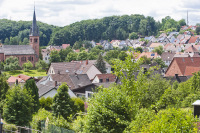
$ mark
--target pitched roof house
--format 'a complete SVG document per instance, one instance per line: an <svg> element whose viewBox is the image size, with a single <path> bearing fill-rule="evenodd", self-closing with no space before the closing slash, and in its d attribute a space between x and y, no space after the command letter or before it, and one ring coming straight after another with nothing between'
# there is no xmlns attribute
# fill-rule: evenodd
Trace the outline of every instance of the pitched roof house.
<svg viewBox="0 0 200 133"><path fill-rule="evenodd" d="M169 52L163 52L161 56L161 58L165 63L165 65L169 66L174 57L175 53Z"/></svg>
<svg viewBox="0 0 200 133"><path fill-rule="evenodd" d="M198 72L200 69L200 57L174 57L174 59L172 61L165 74L166 78L168 76L175 76L173 75L178 74L180 76L192 76L192 73Z"/></svg>
<svg viewBox="0 0 200 133"><path fill-rule="evenodd" d="M17 80L19 82L17 83L23 84L28 80L33 78L31 77L26 75L20 74L16 77L14 76L9 77L7 81L9 85L10 86L11 86L16 83Z"/></svg>
<svg viewBox="0 0 200 133"><path fill-rule="evenodd" d="M92 83L98 83L111 82L115 82L116 80L116 76L112 74L97 74L94 79Z"/></svg>
<svg viewBox="0 0 200 133"><path fill-rule="evenodd" d="M197 36L193 36L189 39L188 44L195 44L199 42L199 37Z"/></svg>

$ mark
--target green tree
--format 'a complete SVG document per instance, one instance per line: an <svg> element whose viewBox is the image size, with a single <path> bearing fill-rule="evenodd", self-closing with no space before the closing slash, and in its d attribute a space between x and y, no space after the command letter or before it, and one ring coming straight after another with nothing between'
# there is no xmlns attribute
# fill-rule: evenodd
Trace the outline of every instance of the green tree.
<svg viewBox="0 0 200 133"><path fill-rule="evenodd" d="M73 52L72 52L68 54L65 60L69 62L77 60L77 53Z"/></svg>
<svg viewBox="0 0 200 133"><path fill-rule="evenodd" d="M74 51L70 48L72 47L68 47L65 49L61 49L59 52L60 57L61 61L65 61L65 59L70 52L72 52Z"/></svg>
<svg viewBox="0 0 200 133"><path fill-rule="evenodd" d="M23 68L25 72L28 72L32 67L33 69L33 65L29 60L21 66L23 67Z"/></svg>
<svg viewBox="0 0 200 133"><path fill-rule="evenodd" d="M89 101L89 106L87 111L86 122L84 132L111 132L109 133L123 132L126 127L130 125L131 119L135 117L136 112L136 108L132 108L130 105L129 100L123 92L118 88L104 88L101 90L99 90L99 92L94 94L93 98Z"/></svg>
<svg viewBox="0 0 200 133"><path fill-rule="evenodd" d="M133 32L129 34L129 39L134 39L132 40L137 39L138 39L138 37L137 33Z"/></svg>
<svg viewBox="0 0 200 133"><path fill-rule="evenodd" d="M80 112L84 112L85 108L84 107L84 101L80 98L72 98L72 100L74 104L73 110L74 114Z"/></svg>
<svg viewBox="0 0 200 133"><path fill-rule="evenodd" d="M51 50L50 57L50 62L60 62L61 60L60 56L58 51L54 50L52 52Z"/></svg>
<svg viewBox="0 0 200 133"><path fill-rule="evenodd" d="M163 58L156 58L152 61L155 61L160 67L161 68L167 67L162 59Z"/></svg>
<svg viewBox="0 0 200 133"><path fill-rule="evenodd" d="M150 58L147 58L147 56L142 56L141 58L143 62L143 64L151 64L152 63Z"/></svg>
<svg viewBox="0 0 200 133"><path fill-rule="evenodd" d="M49 97L45 98L46 97L41 97L39 100L40 104L40 108L44 108L46 110L50 111L53 109L51 107L53 103L53 98Z"/></svg>
<svg viewBox="0 0 200 133"><path fill-rule="evenodd" d="M106 65L101 54L102 53L100 53L98 58L95 64L95 65L100 72L105 73L106 73Z"/></svg>
<svg viewBox="0 0 200 133"><path fill-rule="evenodd" d="M142 132L165 132L167 131L168 133L183 132L198 132L198 129L196 124L194 123L196 122L194 117L191 111L186 111L179 109L172 108L172 109L165 110L161 111L156 115L155 120L153 120L150 124L149 122L149 126L143 128L143 129L145 128L146 129Z"/></svg>
<svg viewBox="0 0 200 133"><path fill-rule="evenodd" d="M88 55L86 51L83 51L79 53L77 59L78 60L87 60L87 57Z"/></svg>
<svg viewBox="0 0 200 133"><path fill-rule="evenodd" d="M61 116L66 119L68 119L68 118L72 113L72 109L73 103L68 93L68 85L67 87L66 83L64 83L60 86L59 87L57 91L57 94L55 95L53 99L53 103L52 107L53 113L56 117L60 117Z"/></svg>
<svg viewBox="0 0 200 133"><path fill-rule="evenodd" d="M124 61L127 56L128 56L126 52L125 51L121 51L118 57L120 60Z"/></svg>
<svg viewBox="0 0 200 133"><path fill-rule="evenodd" d="M197 27L195 31L198 36L200 33L200 27Z"/></svg>
<svg viewBox="0 0 200 133"><path fill-rule="evenodd" d="M44 60L40 60L40 58L38 62L36 62L36 65L35 65L38 71L40 71L48 69L48 65Z"/></svg>
<svg viewBox="0 0 200 133"><path fill-rule="evenodd" d="M6 100L5 104L3 108L3 116L5 121L9 123L15 124L19 126L28 126L30 121L32 120L32 108L33 104L32 103L33 99L32 98L28 93L26 90L21 89L21 87L19 86L15 86L15 87L9 90L6 96Z"/></svg>
<svg viewBox="0 0 200 133"><path fill-rule="evenodd" d="M31 80L27 80L24 86L24 89L28 91L26 92L28 92L31 97L32 95L33 101L33 113L37 112L38 111L40 106L39 102L39 98L38 89L34 80L35 79L29 79Z"/></svg>
<svg viewBox="0 0 200 133"><path fill-rule="evenodd" d="M6 77L4 75L0 74L0 113L1 115L3 111L3 107L4 101L6 99L6 95L9 88Z"/></svg>
<svg viewBox="0 0 200 133"><path fill-rule="evenodd" d="M6 59L4 67L4 70L9 71L13 71L19 69L20 69L19 62L17 57L10 56L10 57Z"/></svg>
<svg viewBox="0 0 200 133"><path fill-rule="evenodd" d="M134 50L137 52L138 52L142 53L143 51L144 50L140 47L138 47Z"/></svg>
<svg viewBox="0 0 200 133"><path fill-rule="evenodd" d="M162 46L158 46L157 48L156 46L152 52L155 52L159 54L160 56L164 51Z"/></svg>

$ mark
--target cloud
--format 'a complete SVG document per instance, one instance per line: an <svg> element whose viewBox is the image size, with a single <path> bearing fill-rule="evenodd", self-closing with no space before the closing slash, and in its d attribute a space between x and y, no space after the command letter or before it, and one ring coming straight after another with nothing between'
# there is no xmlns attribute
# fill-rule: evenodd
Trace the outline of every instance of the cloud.
<svg viewBox="0 0 200 133"><path fill-rule="evenodd" d="M154 17L156 20L160 20L166 16L170 16L176 20L183 19L181 18L186 18L186 12L188 8L190 15L195 14L197 18L190 17L192 23L198 21L198 16L197 11L199 14L199 9L200 3L196 0L169 0L165 1L157 0L125 0L98 0L100 1L94 0L35 0L35 4L37 20L50 24L61 26L65 26L78 21L89 19L103 18L103 17L115 15L122 15L141 14ZM10 18L14 20L32 20L33 11L34 7L34 0L0 0L0 18Z"/></svg>

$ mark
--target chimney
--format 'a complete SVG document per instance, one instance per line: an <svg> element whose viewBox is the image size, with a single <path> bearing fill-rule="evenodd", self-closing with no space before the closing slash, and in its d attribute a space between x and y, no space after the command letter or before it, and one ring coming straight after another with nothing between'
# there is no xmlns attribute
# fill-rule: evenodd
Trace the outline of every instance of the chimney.
<svg viewBox="0 0 200 133"><path fill-rule="evenodd" d="M57 85L57 81L55 81L55 88Z"/></svg>
<svg viewBox="0 0 200 133"><path fill-rule="evenodd" d="M179 74L175 74L176 81L177 80L180 84L181 81L178 75Z"/></svg>
<svg viewBox="0 0 200 133"><path fill-rule="evenodd" d="M86 65L88 65L88 60L86 60Z"/></svg>

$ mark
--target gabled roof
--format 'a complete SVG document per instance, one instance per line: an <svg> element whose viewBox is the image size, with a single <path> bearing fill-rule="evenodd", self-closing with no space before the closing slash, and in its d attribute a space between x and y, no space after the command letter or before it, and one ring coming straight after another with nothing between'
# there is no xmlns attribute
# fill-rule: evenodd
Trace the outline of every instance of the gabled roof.
<svg viewBox="0 0 200 133"><path fill-rule="evenodd" d="M69 44L62 44L62 48L65 49L71 45Z"/></svg>
<svg viewBox="0 0 200 133"><path fill-rule="evenodd" d="M185 51L185 52L189 52L194 53L195 52L199 52L193 45L191 46L186 50Z"/></svg>
<svg viewBox="0 0 200 133"><path fill-rule="evenodd" d="M196 37L192 36L189 41L188 43L195 43L196 41L199 37L195 36Z"/></svg>
<svg viewBox="0 0 200 133"><path fill-rule="evenodd" d="M115 82L116 80L116 76L112 74L98 74L94 77L98 77L98 78L103 80L103 82L106 82L106 79L109 79L109 82Z"/></svg>
<svg viewBox="0 0 200 133"><path fill-rule="evenodd" d="M87 75L88 74L51 74L49 75L53 81L58 81L56 82L61 83L66 82L69 87L71 90L86 86L92 84L90 80Z"/></svg>
<svg viewBox="0 0 200 133"><path fill-rule="evenodd" d="M179 69L181 73L180 77L181 76L188 76L195 72L198 72L200 69L199 70L200 66L200 57L174 57L173 61L172 62L168 68L166 72L166 74L168 70L171 69L171 66L175 61L178 67L176 68L178 69L179 67ZM175 74L171 75L171 76L175 76L173 75ZM177 70L172 70L175 71Z"/></svg>
<svg viewBox="0 0 200 133"><path fill-rule="evenodd" d="M175 53L167 52L163 52L161 56L162 60L167 61L171 61L174 57Z"/></svg>
<svg viewBox="0 0 200 133"><path fill-rule="evenodd" d="M147 58L156 58L160 56L156 53L150 52L144 52L142 53L135 58L138 59L142 57L143 56L147 56Z"/></svg>
<svg viewBox="0 0 200 133"><path fill-rule="evenodd" d="M153 43L148 47L154 48L159 46L163 46L163 44L161 43Z"/></svg>
<svg viewBox="0 0 200 133"><path fill-rule="evenodd" d="M16 77L13 76L9 77L10 78L6 81L9 83L15 83L17 79L18 81L19 82L25 82L30 79L33 77L31 77L26 75L20 74Z"/></svg>

